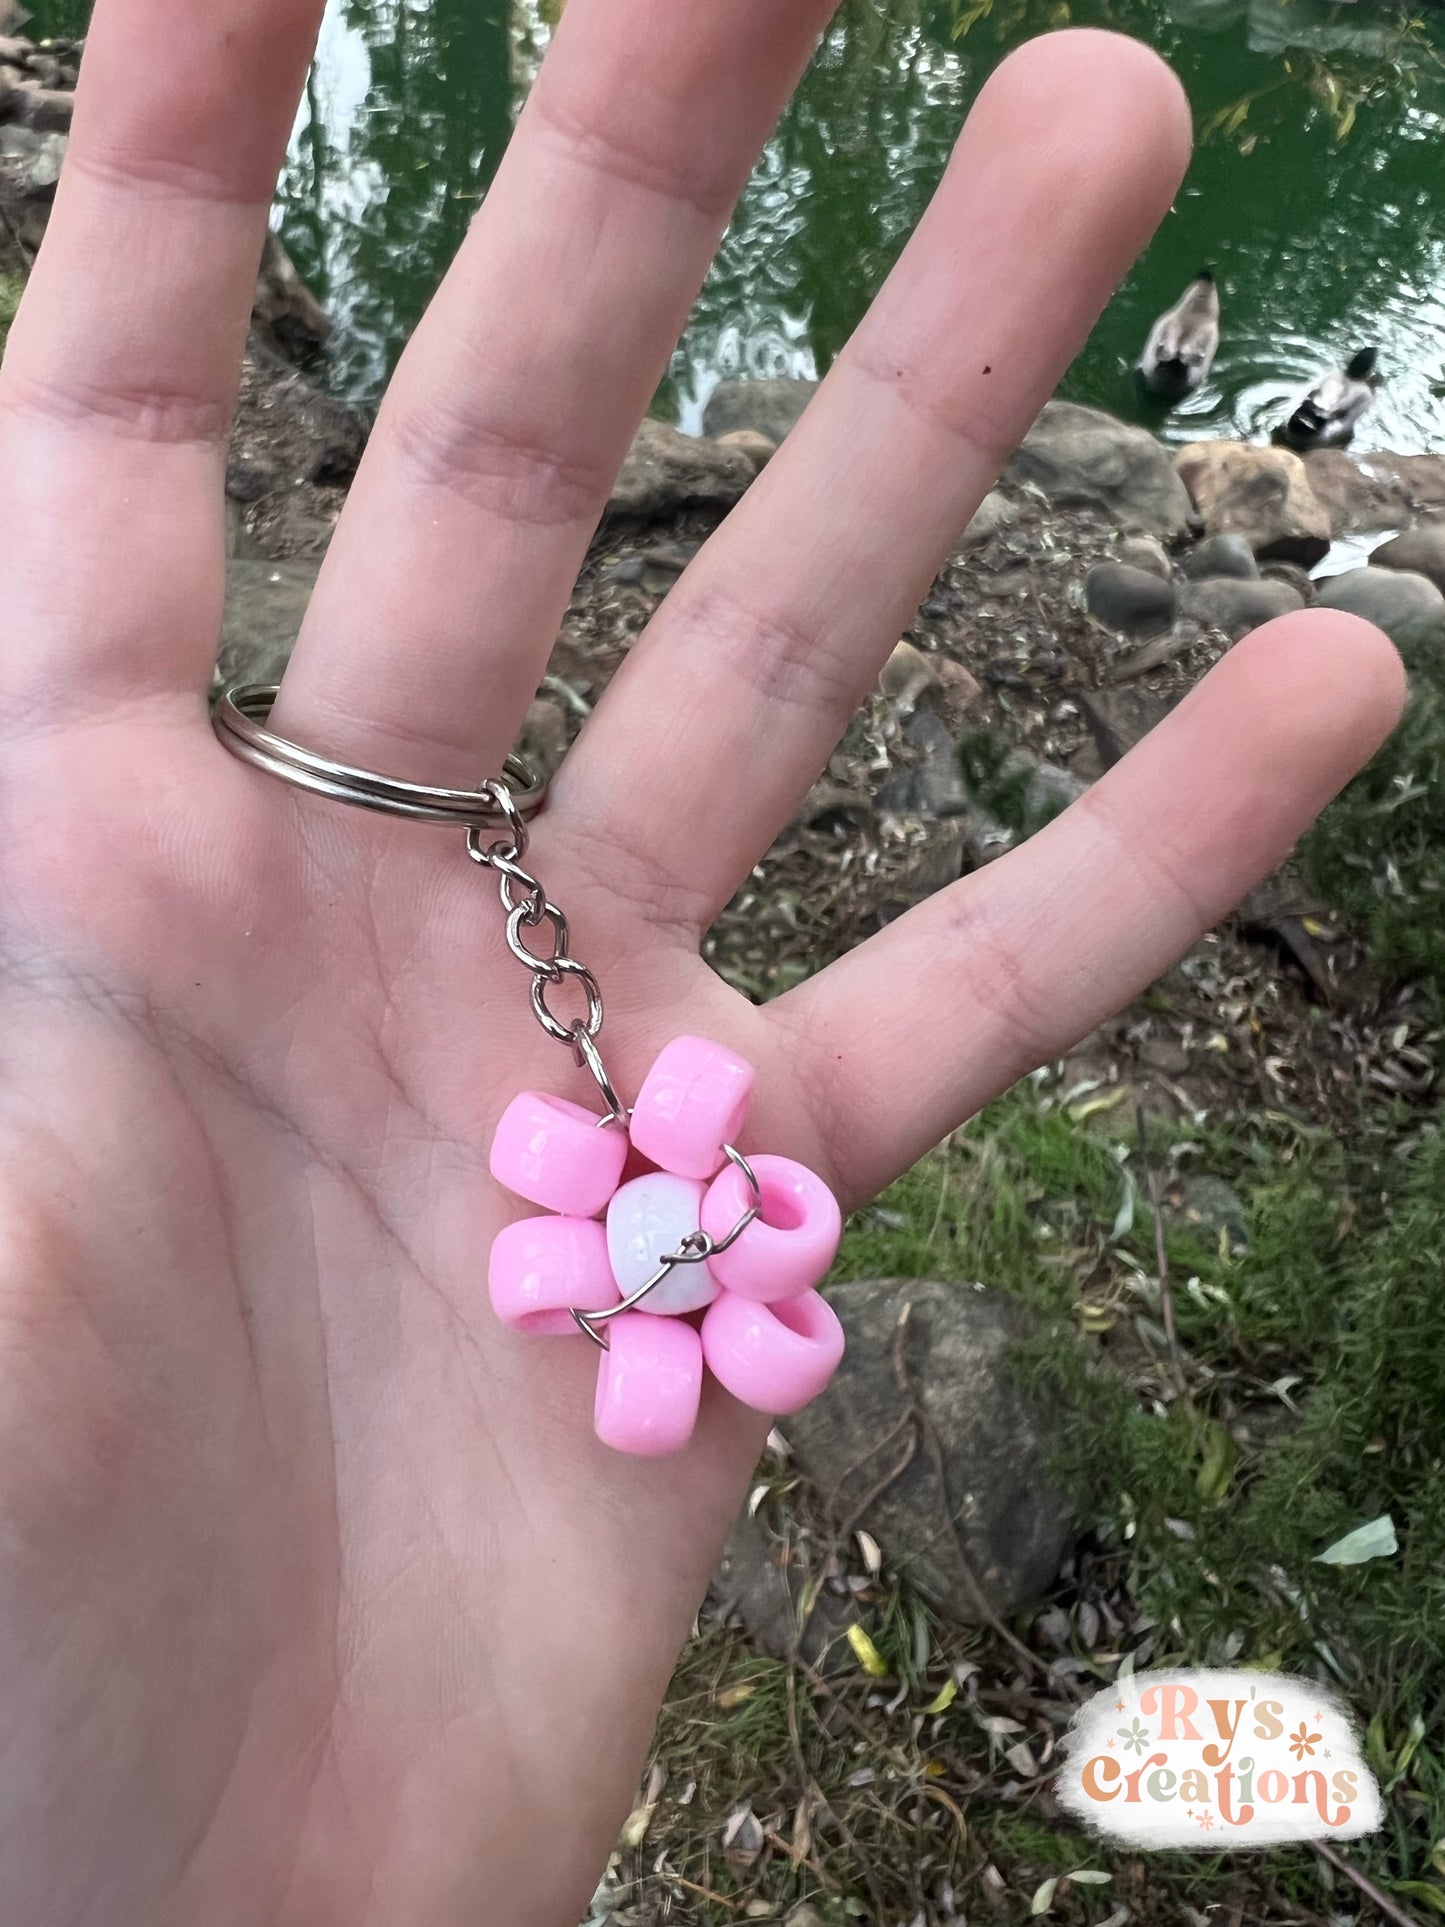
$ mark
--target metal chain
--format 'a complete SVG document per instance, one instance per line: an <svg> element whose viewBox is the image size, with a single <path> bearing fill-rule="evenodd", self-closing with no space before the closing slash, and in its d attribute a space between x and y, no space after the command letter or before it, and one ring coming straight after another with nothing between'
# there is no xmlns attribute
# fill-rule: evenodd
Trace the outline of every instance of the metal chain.
<svg viewBox="0 0 1445 1927"><path fill-rule="evenodd" d="M536 1020L551 1038L571 1046L577 1064L591 1075L608 1107L598 1126L627 1125L632 1113L621 1103L596 1042L605 1015L600 987L590 969L571 956L569 924L564 912L550 900L541 882L523 866L530 840L528 826L509 787L493 779L481 785L505 821L508 835L484 844L479 828L468 829L467 850L473 861L495 872L506 917L506 941L513 955L532 972L531 1001ZM681 1239L678 1250L661 1256L656 1273L615 1307L592 1313L573 1308L570 1314L580 1330L603 1350L608 1349L605 1323L636 1306L663 1283L676 1266L699 1263L730 1248L760 1213L762 1200L757 1177L744 1155L728 1144L724 1153L745 1177L753 1201L723 1238L715 1240L700 1228ZM568 980L577 984L586 996L587 1013L564 1025L547 1004L547 992ZM529 948L523 932L549 927L550 952L542 954Z"/></svg>
<svg viewBox="0 0 1445 1927"><path fill-rule="evenodd" d="M569 924L564 912L548 898L544 886L524 865L530 839L528 827L507 784L494 780L481 785L506 822L507 836L487 842L478 828L468 829L467 852L474 861L496 873L506 923L506 940L511 953L532 972L531 1001L535 1018L550 1037L571 1047L576 1063L593 1077L608 1108L601 1124L625 1124L629 1113L619 1101L596 1042L605 1016L601 990L593 972L571 955ZM586 997L586 1014L567 1023L557 1016L547 997L565 982L575 984ZM550 946L546 951L530 949L525 932L547 931L539 941Z"/></svg>

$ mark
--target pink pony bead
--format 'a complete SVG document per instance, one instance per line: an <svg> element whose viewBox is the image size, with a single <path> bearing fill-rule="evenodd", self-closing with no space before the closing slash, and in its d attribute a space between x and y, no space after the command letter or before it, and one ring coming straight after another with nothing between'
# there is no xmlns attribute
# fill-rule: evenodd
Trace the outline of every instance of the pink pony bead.
<svg viewBox="0 0 1445 1927"><path fill-rule="evenodd" d="M829 1188L809 1169L788 1158L761 1155L748 1158L761 1192L761 1211L733 1245L709 1258L710 1271L725 1291L764 1303L773 1303L807 1292L825 1276L836 1254L842 1231L841 1211ZM704 1196L700 1226L713 1240L722 1241L754 1201L743 1172L730 1163L715 1178Z"/></svg>
<svg viewBox="0 0 1445 1927"><path fill-rule="evenodd" d="M735 1142L750 1104L755 1081L754 1069L745 1060L718 1044L690 1035L673 1039L658 1056L642 1085L631 1117L630 1136L635 1149L661 1169L682 1177L705 1180L714 1176L724 1162L723 1145Z"/></svg>
<svg viewBox="0 0 1445 1927"><path fill-rule="evenodd" d="M507 1225L494 1239L489 1260L489 1295L498 1320L513 1330L544 1335L576 1334L578 1328L569 1311L573 1307L583 1311L606 1311L622 1300L609 1259L606 1230L598 1220L549 1215L524 1219Z"/></svg>
<svg viewBox="0 0 1445 1927"><path fill-rule="evenodd" d="M844 1330L830 1305L812 1290L770 1306L724 1290L708 1311L702 1323L702 1346L708 1368L723 1386L744 1404L769 1415L789 1415L802 1409L823 1391L841 1362L845 1346Z"/></svg>
<svg viewBox="0 0 1445 1927"><path fill-rule="evenodd" d="M622 1129L601 1125L597 1115L568 1100L528 1091L513 1098L500 1119L492 1143L489 1162L491 1173L499 1182L532 1204L584 1220L602 1212L617 1186L627 1154L628 1140Z"/></svg>
<svg viewBox="0 0 1445 1927"><path fill-rule="evenodd" d="M703 1344L696 1329L682 1320L627 1312L607 1323L609 1347L600 1360L594 1415L597 1437L612 1448L638 1456L663 1456L679 1450L692 1437L699 1409L703 1376Z"/></svg>

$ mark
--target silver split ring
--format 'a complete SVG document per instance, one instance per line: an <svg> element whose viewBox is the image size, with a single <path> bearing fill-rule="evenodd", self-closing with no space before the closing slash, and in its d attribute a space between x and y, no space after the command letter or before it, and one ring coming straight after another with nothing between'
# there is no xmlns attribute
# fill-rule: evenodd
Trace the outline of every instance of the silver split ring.
<svg viewBox="0 0 1445 1927"><path fill-rule="evenodd" d="M510 817L488 784L474 791L418 785L336 761L288 740L265 727L279 686L237 683L224 688L213 710L213 725L222 743L237 756L263 771L319 796L386 814L473 829L507 827ZM519 756L507 756L503 775L516 813L524 820L540 811L547 794L547 782Z"/></svg>

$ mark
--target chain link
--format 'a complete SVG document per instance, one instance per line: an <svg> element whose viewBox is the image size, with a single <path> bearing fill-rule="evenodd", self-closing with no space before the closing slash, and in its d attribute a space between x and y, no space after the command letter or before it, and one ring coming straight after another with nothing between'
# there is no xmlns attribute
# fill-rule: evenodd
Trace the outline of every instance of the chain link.
<svg viewBox="0 0 1445 1927"><path fill-rule="evenodd" d="M598 1126L628 1125L631 1114L620 1101L596 1041L605 1017L601 990L593 972L570 954L570 931L566 916L548 897L543 885L525 866L530 838L527 825L507 784L493 780L481 786L506 823L507 835L487 842L475 826L467 832L468 856L497 875L500 900L506 913L506 940L511 953L531 972L531 1003L536 1020L551 1038L570 1046L577 1064L591 1075L608 1107ZM683 1236L676 1251L663 1255L653 1276L616 1306L600 1312L571 1311L577 1327L604 1350L608 1349L606 1322L635 1306L661 1285L676 1266L699 1263L728 1249L760 1214L762 1200L758 1180L746 1158L730 1144L724 1151L749 1185L753 1201L723 1238L715 1240L700 1228ZM548 1005L548 994L572 982L586 995L586 1014L565 1022ZM550 930L550 955L529 949L523 933L545 928Z"/></svg>
<svg viewBox="0 0 1445 1927"><path fill-rule="evenodd" d="M536 1020L550 1037L569 1046L578 1065L590 1072L608 1107L603 1123L625 1123L627 1118L595 1042L605 1017L601 989L591 969L571 955L569 923L563 911L549 899L542 883L525 865L530 839L528 826L507 784L493 780L481 786L506 824L506 835L487 841L476 827L467 832L467 851L472 860L494 872L506 918L506 939L510 951L531 973L531 1003ZM554 1011L548 999L567 983L584 993L586 1013L566 1021ZM548 930L551 951L530 948L524 932Z"/></svg>

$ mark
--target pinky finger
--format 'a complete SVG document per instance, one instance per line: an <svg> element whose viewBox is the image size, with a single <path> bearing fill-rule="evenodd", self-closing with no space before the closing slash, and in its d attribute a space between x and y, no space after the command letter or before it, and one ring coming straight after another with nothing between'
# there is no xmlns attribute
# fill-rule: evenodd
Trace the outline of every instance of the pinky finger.
<svg viewBox="0 0 1445 1927"><path fill-rule="evenodd" d="M1027 1072L1058 1056L1149 985L1283 858L1320 810L1371 756L1397 721L1404 695L1400 661L1381 634L1353 618L1320 611L1271 623L1237 646L1166 720L1070 809L1013 854L937 895L779 1002L776 1013L804 1054L808 1085L826 1104L825 1142L835 1148L833 1173L849 1201L870 1197L961 1122Z"/></svg>

